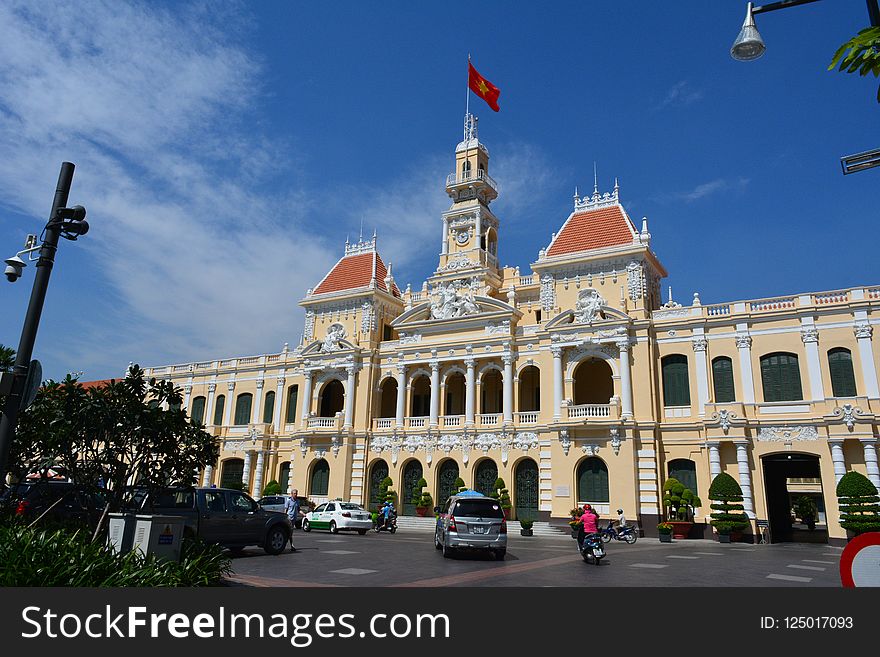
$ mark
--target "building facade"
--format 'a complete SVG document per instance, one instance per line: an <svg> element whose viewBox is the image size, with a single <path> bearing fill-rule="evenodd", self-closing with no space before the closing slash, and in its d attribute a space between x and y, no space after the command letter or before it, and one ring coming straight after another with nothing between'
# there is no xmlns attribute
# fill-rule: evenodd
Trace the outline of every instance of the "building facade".
<svg viewBox="0 0 880 657"><path fill-rule="evenodd" d="M774 541L792 539L791 496L808 491L821 506L824 536L833 542L846 539L837 517L836 483L847 470L861 471L880 489L876 448L880 400L873 332L880 319L880 286L703 305L696 294L688 306L661 299L661 280L667 273L652 249L646 218L637 227L622 206L617 183L611 193L574 196L572 212L530 265L531 273L500 265L497 252L504 225L490 208L500 189L489 173L489 152L478 138L476 117L468 115L446 188L452 204L440 218L440 254L436 272L418 289L399 289L378 251L376 237L346 245L341 259L300 301L306 320L301 344L278 353L150 368L147 374L171 379L184 389L186 408L222 443L219 464L202 473L203 484L241 482L256 496L270 479L317 502L340 497L368 505L376 501L379 482L390 475L407 514L414 486L423 477L437 503L450 494L456 477L477 490L488 491L500 475L511 493L514 517L566 522L573 507L589 502L606 517L621 507L651 535L663 514L662 485L672 475L695 490L704 503L694 516L696 535L710 536L708 487L715 474L727 472L740 482L755 536L768 524Z"/></svg>

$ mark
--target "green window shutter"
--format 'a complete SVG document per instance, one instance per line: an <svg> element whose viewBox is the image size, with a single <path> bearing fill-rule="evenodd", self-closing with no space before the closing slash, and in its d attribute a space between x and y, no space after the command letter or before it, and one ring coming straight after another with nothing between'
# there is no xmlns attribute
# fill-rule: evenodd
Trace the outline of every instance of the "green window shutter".
<svg viewBox="0 0 880 657"><path fill-rule="evenodd" d="M690 406L690 398L687 357L677 354L662 358L662 371L664 391L664 406Z"/></svg>
<svg viewBox="0 0 880 657"><path fill-rule="evenodd" d="M578 501L603 502L609 502L609 495L608 474L607 467L600 458L591 457L583 461L578 469Z"/></svg>
<svg viewBox="0 0 880 657"><path fill-rule="evenodd" d="M310 494L323 496L328 494L329 486L329 465L325 460L321 460L314 467L311 481Z"/></svg>
<svg viewBox="0 0 880 657"><path fill-rule="evenodd" d="M194 423L203 423L204 421L206 399L202 395L193 399L192 409L190 415L191 421Z"/></svg>
<svg viewBox="0 0 880 657"><path fill-rule="evenodd" d="M761 364L762 384L765 402L802 400L803 398L798 359L795 354L781 353L775 353L761 357Z"/></svg>
<svg viewBox="0 0 880 657"><path fill-rule="evenodd" d="M237 396L235 411L234 424L238 426L242 425L246 425L250 423L253 397L250 393L245 393Z"/></svg>
<svg viewBox="0 0 880 657"><path fill-rule="evenodd" d="M222 425L223 421L224 410L225 404L225 395L220 395L215 402L215 409L213 421L213 424L218 426Z"/></svg>
<svg viewBox="0 0 880 657"><path fill-rule="evenodd" d="M848 349L843 348L838 348L828 351L828 357L833 396L838 397L852 397L857 395L851 353Z"/></svg>
<svg viewBox="0 0 880 657"><path fill-rule="evenodd" d="M268 391L265 397L263 415L263 423L268 424L272 423L274 417L275 391ZM282 487L282 490L286 492L286 488Z"/></svg>
<svg viewBox="0 0 880 657"><path fill-rule="evenodd" d="M733 373L732 360L726 357L718 357L712 361L712 365L714 392L714 402L731 402L735 401L735 394Z"/></svg>
<svg viewBox="0 0 880 657"><path fill-rule="evenodd" d="M678 480L695 494L698 492L697 488L696 467L695 462L689 459L675 459L669 462L669 476Z"/></svg>
<svg viewBox="0 0 880 657"><path fill-rule="evenodd" d="M296 410L298 399L298 384L288 387L286 421L288 423L294 423L296 419Z"/></svg>
<svg viewBox="0 0 880 657"><path fill-rule="evenodd" d="M803 400L803 397L797 356L793 354L781 354L782 372L781 377L782 385L783 401Z"/></svg>

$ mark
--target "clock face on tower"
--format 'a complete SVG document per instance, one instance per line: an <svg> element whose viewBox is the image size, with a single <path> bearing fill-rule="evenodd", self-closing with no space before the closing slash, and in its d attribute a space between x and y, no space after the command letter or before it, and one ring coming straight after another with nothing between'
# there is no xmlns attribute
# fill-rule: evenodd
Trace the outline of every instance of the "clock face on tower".
<svg viewBox="0 0 880 657"><path fill-rule="evenodd" d="M456 238L456 242L460 245L466 245L469 240L469 233L466 229L457 233Z"/></svg>

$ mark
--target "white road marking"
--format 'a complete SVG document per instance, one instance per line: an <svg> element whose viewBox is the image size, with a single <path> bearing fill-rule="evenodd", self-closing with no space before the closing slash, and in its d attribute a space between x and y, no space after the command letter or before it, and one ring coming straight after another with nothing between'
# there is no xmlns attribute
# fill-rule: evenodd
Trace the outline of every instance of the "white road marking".
<svg viewBox="0 0 880 657"><path fill-rule="evenodd" d="M667 558L676 559L688 559L692 560L700 558L695 556L694 556L672 555L667 555Z"/></svg>
<svg viewBox="0 0 880 657"><path fill-rule="evenodd" d="M344 574L353 575L360 575L378 572L377 570L364 569L356 568L348 568L344 569L329 571L332 573Z"/></svg>
<svg viewBox="0 0 880 657"><path fill-rule="evenodd" d="M724 552L695 552L695 554L705 555L718 556L723 556Z"/></svg>
<svg viewBox="0 0 880 657"><path fill-rule="evenodd" d="M340 550L326 550L321 552L324 554L331 554L342 555L355 554L359 554L361 553L356 551Z"/></svg>
<svg viewBox="0 0 880 657"><path fill-rule="evenodd" d="M342 539L319 539L315 541L317 542L324 543L337 543L346 542Z"/></svg>
<svg viewBox="0 0 880 657"><path fill-rule="evenodd" d="M787 565L788 568L816 571L824 572L827 569L823 567L800 565L794 564L796 565Z"/></svg>
<svg viewBox="0 0 880 657"><path fill-rule="evenodd" d="M807 559L802 560L808 563L818 563L823 564L834 565L838 562L830 561L815 560Z"/></svg>
<svg viewBox="0 0 880 657"><path fill-rule="evenodd" d="M660 569L668 567L668 565L664 564L655 564L637 563L635 564L631 564L631 567L639 568Z"/></svg>
<svg viewBox="0 0 880 657"><path fill-rule="evenodd" d="M774 579L789 581L804 582L811 582L812 578L796 576L786 575L771 574L766 576L767 578Z"/></svg>

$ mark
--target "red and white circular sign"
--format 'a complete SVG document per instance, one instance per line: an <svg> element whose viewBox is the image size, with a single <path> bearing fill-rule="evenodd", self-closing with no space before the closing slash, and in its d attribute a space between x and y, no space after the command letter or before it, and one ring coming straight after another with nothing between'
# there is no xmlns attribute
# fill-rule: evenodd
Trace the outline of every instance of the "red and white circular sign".
<svg viewBox="0 0 880 657"><path fill-rule="evenodd" d="M851 540L844 549L840 561L840 574L843 587L880 587L880 532L868 532L855 537Z"/></svg>

